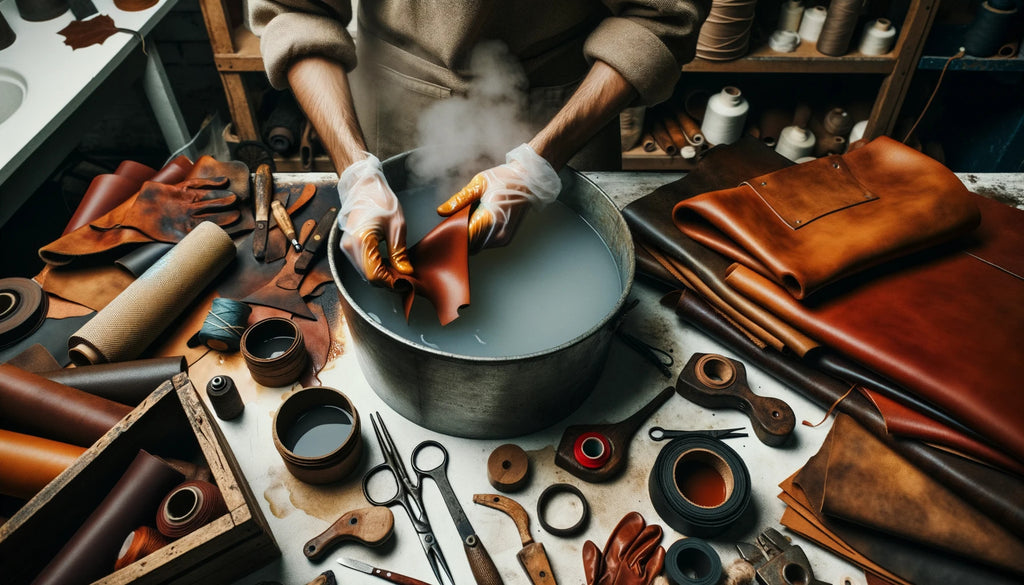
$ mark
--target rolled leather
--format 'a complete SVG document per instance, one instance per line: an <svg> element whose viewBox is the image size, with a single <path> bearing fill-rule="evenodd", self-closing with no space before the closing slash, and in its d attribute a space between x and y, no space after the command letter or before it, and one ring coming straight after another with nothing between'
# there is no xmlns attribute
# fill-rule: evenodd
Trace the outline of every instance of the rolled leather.
<svg viewBox="0 0 1024 585"><path fill-rule="evenodd" d="M678 203L672 214L680 231L710 248L769 277L799 300L824 286L884 262L951 239L974 229L980 221L979 211L961 181L941 163L883 135L850 154L829 156L747 179L737 186L701 194Z"/></svg>
<svg viewBox="0 0 1024 585"><path fill-rule="evenodd" d="M851 386L811 368L792 356L757 346L709 305L691 292L679 292L667 297L665 301L674 303L679 317L729 348L742 360L761 369L794 390L825 408L835 404L838 411L846 413L913 464L997 522L1017 534L1024 534L1024 509L1020 506L1018 494L1024 493L1024 480L994 468L929 446L919 441L898 438L887 433L885 421L863 394L854 392L843 398Z"/></svg>
<svg viewBox="0 0 1024 585"><path fill-rule="evenodd" d="M158 506L165 495L183 480L183 476L167 463L141 449L137 456L101 503L65 545L33 581L32 585L66 585L87 584L112 572L125 536L139 526L153 522Z"/></svg>
<svg viewBox="0 0 1024 585"><path fill-rule="evenodd" d="M30 499L76 460L84 452L85 448L65 443L0 429L0 493L24 500Z"/></svg>
<svg viewBox="0 0 1024 585"><path fill-rule="evenodd" d="M0 424L6 428L84 447L90 446L132 410L129 406L117 403L47 379L7 364L0 364Z"/></svg>
<svg viewBox="0 0 1024 585"><path fill-rule="evenodd" d="M50 380L100 397L127 405L136 406L165 381L170 379L178 373L187 372L188 368L184 355L170 357L150 358L102 364L88 365L40 372L39 375Z"/></svg>

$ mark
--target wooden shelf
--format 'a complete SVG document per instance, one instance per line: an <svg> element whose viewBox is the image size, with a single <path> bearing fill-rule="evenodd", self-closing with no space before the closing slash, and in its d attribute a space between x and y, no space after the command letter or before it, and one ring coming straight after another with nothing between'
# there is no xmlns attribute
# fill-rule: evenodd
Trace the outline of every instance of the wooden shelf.
<svg viewBox="0 0 1024 585"><path fill-rule="evenodd" d="M776 52L766 45L757 47L742 58L730 61L711 61L698 58L683 67L684 73L697 72L752 73L860 73L889 75L894 69L897 62L893 52L882 56L869 56L854 52L838 57L831 57L818 52L812 43L802 41L795 51L790 53Z"/></svg>
<svg viewBox="0 0 1024 585"><path fill-rule="evenodd" d="M215 53L214 60L218 71L243 72L264 72L264 66L260 51L259 39L253 33L243 26L236 26L231 35L233 51L224 53Z"/></svg>

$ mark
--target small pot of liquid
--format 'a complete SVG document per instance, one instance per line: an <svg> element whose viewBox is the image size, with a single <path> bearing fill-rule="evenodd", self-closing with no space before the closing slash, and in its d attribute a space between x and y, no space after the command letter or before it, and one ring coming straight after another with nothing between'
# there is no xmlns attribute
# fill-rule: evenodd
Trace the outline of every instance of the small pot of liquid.
<svg viewBox="0 0 1024 585"><path fill-rule="evenodd" d="M254 381L266 386L277 387L288 385L298 380L310 365L309 355L305 347L302 333L298 326L289 319L273 317L254 323L244 333L240 342L241 352Z"/></svg>
<svg viewBox="0 0 1024 585"><path fill-rule="evenodd" d="M320 484L335 482L347 477L359 461L362 451L362 443L358 413L346 395L335 389L327 387L310 387L299 390L287 398L273 418L273 441L290 474L307 483Z"/></svg>

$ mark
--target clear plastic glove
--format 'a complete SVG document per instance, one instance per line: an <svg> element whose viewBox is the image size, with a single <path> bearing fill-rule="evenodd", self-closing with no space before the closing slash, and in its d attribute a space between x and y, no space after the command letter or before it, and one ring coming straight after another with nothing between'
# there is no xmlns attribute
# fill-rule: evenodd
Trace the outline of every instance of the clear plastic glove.
<svg viewBox="0 0 1024 585"><path fill-rule="evenodd" d="M522 144L506 154L506 163L478 174L461 190L436 209L441 216L449 216L474 203L480 202L470 219L469 228L470 249L474 251L489 247L503 246L510 242L526 210L531 206L539 210L556 199L561 189L561 180L551 165L527 144Z"/></svg>
<svg viewBox="0 0 1024 585"><path fill-rule="evenodd" d="M413 269L407 257L405 220L399 201L384 177L379 159L367 153L367 158L353 163L342 173L338 183L338 189L341 206L337 220L339 228L343 231L340 246L348 258L369 282L394 288L396 271L402 274L411 274ZM380 250L382 241L386 243L389 261L385 262Z"/></svg>

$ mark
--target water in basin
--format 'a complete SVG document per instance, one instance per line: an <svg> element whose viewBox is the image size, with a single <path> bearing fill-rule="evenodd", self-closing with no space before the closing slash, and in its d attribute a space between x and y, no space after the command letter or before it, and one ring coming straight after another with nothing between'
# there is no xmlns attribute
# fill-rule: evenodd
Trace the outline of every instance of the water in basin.
<svg viewBox="0 0 1024 585"><path fill-rule="evenodd" d="M0 68L0 123L2 123L10 117L23 103L26 92L26 84L23 78L15 72L4 68Z"/></svg>

